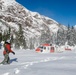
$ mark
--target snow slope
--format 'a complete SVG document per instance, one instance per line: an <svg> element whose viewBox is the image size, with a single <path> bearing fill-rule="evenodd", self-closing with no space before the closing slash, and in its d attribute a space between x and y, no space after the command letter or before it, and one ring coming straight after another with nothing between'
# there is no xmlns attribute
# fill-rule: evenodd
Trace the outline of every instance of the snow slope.
<svg viewBox="0 0 76 75"><path fill-rule="evenodd" d="M65 30L66 32L67 28L67 27L63 25L60 24L54 20L48 17L41 15L37 12L33 12L29 10L28 9L17 2L15 1L17 0L0 0L0 33L1 31L3 35L4 33L5 32L9 30L9 26L11 28L11 32L10 34L11 36L15 36L14 41L15 45L16 44L16 40L19 41L21 43L23 43L19 40L18 39L18 37L21 37L17 35L19 35L19 30L21 25L22 29L21 27L23 34L22 34L24 38L25 39L23 39L26 44L26 48L27 47L31 49L31 44L32 46L33 44L32 49L40 45L41 44L48 42L49 43L52 41L50 40L53 34L56 34L58 30ZM33 43L31 42L34 41ZM41 39L42 38L44 39Z"/></svg>
<svg viewBox="0 0 76 75"><path fill-rule="evenodd" d="M11 64L9 65L0 65L0 75L76 75L76 52L75 50L61 53L37 53L33 50L17 50L15 51L16 55L10 54L11 62ZM0 52L0 61L3 60L2 51L1 49Z"/></svg>

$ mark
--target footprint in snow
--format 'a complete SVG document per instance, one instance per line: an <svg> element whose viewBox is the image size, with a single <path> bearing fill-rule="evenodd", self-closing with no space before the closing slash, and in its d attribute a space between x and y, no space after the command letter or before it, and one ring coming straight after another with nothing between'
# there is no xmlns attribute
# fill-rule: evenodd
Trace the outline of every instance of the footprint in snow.
<svg viewBox="0 0 76 75"><path fill-rule="evenodd" d="M30 65L33 65L34 63L35 62L31 62Z"/></svg>
<svg viewBox="0 0 76 75"><path fill-rule="evenodd" d="M55 58L52 60L57 60L59 58Z"/></svg>
<svg viewBox="0 0 76 75"><path fill-rule="evenodd" d="M26 68L30 65L28 64L24 66L24 69L28 69Z"/></svg>
<svg viewBox="0 0 76 75"><path fill-rule="evenodd" d="M9 75L9 73L5 73L2 75Z"/></svg>
<svg viewBox="0 0 76 75"><path fill-rule="evenodd" d="M64 59L66 57L64 56L62 57L58 58L60 59Z"/></svg>
<svg viewBox="0 0 76 75"><path fill-rule="evenodd" d="M16 74L18 74L20 71L17 67L14 72Z"/></svg>

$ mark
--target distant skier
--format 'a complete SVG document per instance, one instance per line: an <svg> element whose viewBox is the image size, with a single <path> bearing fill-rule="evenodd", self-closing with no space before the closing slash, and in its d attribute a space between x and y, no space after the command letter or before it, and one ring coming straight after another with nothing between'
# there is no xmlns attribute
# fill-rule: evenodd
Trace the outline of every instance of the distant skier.
<svg viewBox="0 0 76 75"><path fill-rule="evenodd" d="M10 60L9 53L13 53L15 56L15 52L11 50L11 45L10 40L6 40L8 41L5 41L4 46L4 52L3 50L4 59L0 64L10 64Z"/></svg>

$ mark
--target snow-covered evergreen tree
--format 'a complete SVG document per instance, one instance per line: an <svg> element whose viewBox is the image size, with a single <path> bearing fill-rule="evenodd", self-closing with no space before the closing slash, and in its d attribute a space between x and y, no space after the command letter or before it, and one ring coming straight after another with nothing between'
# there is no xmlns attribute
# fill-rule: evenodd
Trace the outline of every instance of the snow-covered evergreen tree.
<svg viewBox="0 0 76 75"><path fill-rule="evenodd" d="M26 44L25 37L24 38L22 27L20 23L19 26L19 31L15 34L17 35L15 40L15 44L16 48L20 48L21 47L26 48Z"/></svg>

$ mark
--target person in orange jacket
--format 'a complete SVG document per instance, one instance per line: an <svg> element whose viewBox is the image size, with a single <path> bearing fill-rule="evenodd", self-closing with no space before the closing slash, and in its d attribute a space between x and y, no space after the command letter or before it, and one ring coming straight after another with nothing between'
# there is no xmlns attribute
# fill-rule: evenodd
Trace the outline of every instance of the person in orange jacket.
<svg viewBox="0 0 76 75"><path fill-rule="evenodd" d="M5 41L4 46L4 52L3 50L4 59L0 64L10 64L10 60L9 53L13 53L15 56L15 52L11 50L11 47L10 40L6 40L8 41Z"/></svg>

